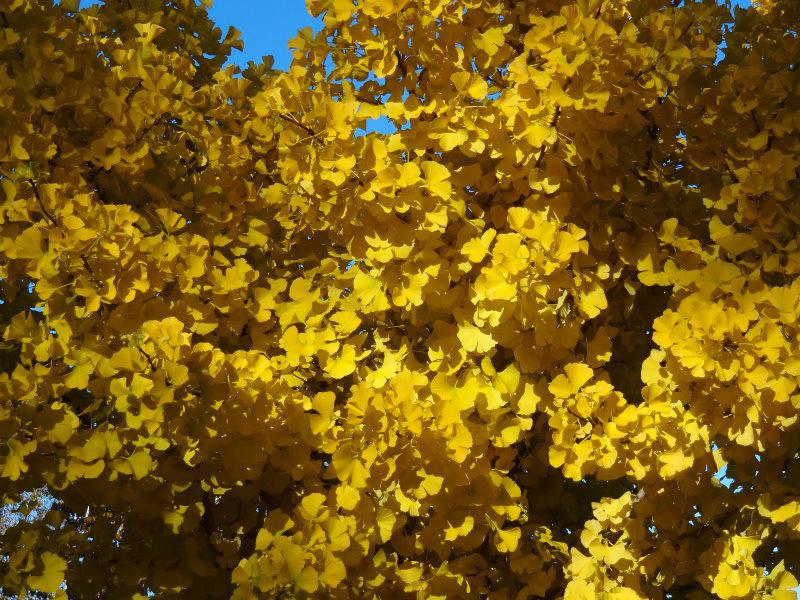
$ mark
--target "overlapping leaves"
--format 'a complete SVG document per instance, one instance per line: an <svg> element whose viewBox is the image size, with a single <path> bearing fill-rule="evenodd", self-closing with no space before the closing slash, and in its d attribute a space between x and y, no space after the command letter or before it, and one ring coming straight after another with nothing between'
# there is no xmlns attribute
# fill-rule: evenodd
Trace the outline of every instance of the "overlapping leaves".
<svg viewBox="0 0 800 600"><path fill-rule="evenodd" d="M313 0L307 6L325 25L294 38L295 63L283 74L257 63L242 71L223 65L238 36L217 30L195 2L115 1L79 10L76 4L3 0L0 45L0 138L2 325L0 392L0 489L8 503L46 485L53 502L44 519L23 519L3 532L0 588L77 596L329 597L656 598L664 597L789 598L800 559L797 554L799 306L797 6L778 0L735 14L711 2L668 3L655 0L502 1L392 0ZM376 118L395 125L394 134L363 133ZM724 58L716 60L724 24L729 30ZM712 476L724 466L729 486Z"/></svg>

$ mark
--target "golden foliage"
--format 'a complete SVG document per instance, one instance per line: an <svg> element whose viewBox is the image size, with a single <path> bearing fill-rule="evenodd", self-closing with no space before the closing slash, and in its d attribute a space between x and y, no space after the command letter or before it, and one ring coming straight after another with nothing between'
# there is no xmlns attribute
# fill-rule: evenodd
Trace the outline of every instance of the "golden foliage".
<svg viewBox="0 0 800 600"><path fill-rule="evenodd" d="M800 5L794 0L763 0L756 8L731 10L708 0L307 0L325 27L297 34L291 69L278 73L268 63L224 67L239 34L222 35L195 0L115 0L80 9L76 0L0 0L0 322L0 491L6 503L19 503L24 492L46 487L53 501L43 518L20 519L1 532L0 589L22 596L31 591L70 597L346 597L635 599L654 598L789 599L800 567L800 390L800 40ZM377 120L392 124L393 133L368 132Z"/></svg>

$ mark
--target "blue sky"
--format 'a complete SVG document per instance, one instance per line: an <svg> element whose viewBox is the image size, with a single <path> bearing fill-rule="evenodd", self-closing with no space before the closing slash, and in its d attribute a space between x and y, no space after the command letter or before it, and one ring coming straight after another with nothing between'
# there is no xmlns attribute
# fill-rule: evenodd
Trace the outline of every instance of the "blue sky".
<svg viewBox="0 0 800 600"><path fill-rule="evenodd" d="M321 21L312 18L306 10L304 0L269 0L265 1L245 0L216 0L210 11L211 18L226 32L228 26L232 26L241 31L244 44L244 52L233 51L232 60L243 67L250 61L260 62L262 55L272 55L275 59L275 65L278 69L285 70L291 61L291 53L288 48L288 43L302 27L320 28Z"/></svg>

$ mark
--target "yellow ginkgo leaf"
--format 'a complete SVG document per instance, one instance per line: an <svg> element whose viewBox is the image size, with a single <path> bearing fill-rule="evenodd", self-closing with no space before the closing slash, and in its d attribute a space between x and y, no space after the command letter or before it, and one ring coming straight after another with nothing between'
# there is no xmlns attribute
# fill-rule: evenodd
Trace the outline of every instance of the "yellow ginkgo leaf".
<svg viewBox="0 0 800 600"><path fill-rule="evenodd" d="M326 496L318 492L305 496L301 502L299 509L300 514L307 520L316 520L326 501Z"/></svg>
<svg viewBox="0 0 800 600"><path fill-rule="evenodd" d="M488 92L488 84L483 78L475 74L470 73L466 71L459 71L450 75L450 79L455 86L458 92L465 93L474 99L481 99L485 97Z"/></svg>
<svg viewBox="0 0 800 600"><path fill-rule="evenodd" d="M40 574L36 575L28 576L26 582L29 587L40 592L51 594L57 592L64 581L64 573L67 567L66 561L57 555L48 551L44 551L41 556L43 568Z"/></svg>
<svg viewBox="0 0 800 600"><path fill-rule="evenodd" d="M470 262L474 263L478 263L482 261L488 252L492 242L496 234L496 230L490 229L483 233L480 237L474 238L470 240L461 247L461 253L467 257Z"/></svg>
<svg viewBox="0 0 800 600"><path fill-rule="evenodd" d="M558 375L550 384L548 389L552 394L558 398L566 398L574 395L593 377L594 373L592 369L588 365L581 363L570 363L564 366L565 374Z"/></svg>
<svg viewBox="0 0 800 600"><path fill-rule="evenodd" d="M521 415L530 415L534 413L541 399L537 394L532 384L526 383L523 392L517 401L517 413Z"/></svg>
<svg viewBox="0 0 800 600"><path fill-rule="evenodd" d="M7 452L3 459L2 469L0 472L0 476L10 479L12 481L19 479L20 475L28 471L28 465L24 459L29 450L29 445L24 444L15 439L11 439L6 442L7 446Z"/></svg>
<svg viewBox="0 0 800 600"><path fill-rule="evenodd" d="M136 479L140 479L146 476L152 468L153 461L150 455L147 451L142 450L136 452L129 457L128 461L133 475Z"/></svg>
<svg viewBox="0 0 800 600"><path fill-rule="evenodd" d="M516 550L521 537L521 529L518 527L506 530L496 529L494 541L496 547L499 552L510 553Z"/></svg>
<svg viewBox="0 0 800 600"><path fill-rule="evenodd" d="M357 355L355 346L347 344L342 347L339 355L332 357L328 357L323 360L323 366L327 374L334 379L340 379L352 373L356 368Z"/></svg>
<svg viewBox="0 0 800 600"><path fill-rule="evenodd" d="M421 163L421 167L424 174L424 182L425 186L430 192L430 193L443 199L449 198L452 192L452 187L449 181L451 173L444 165L431 161L425 161Z"/></svg>
<svg viewBox="0 0 800 600"><path fill-rule="evenodd" d="M345 579L347 572L344 563L333 555L329 553L324 557L324 566L322 571L319 575L319 581L325 586L329 588L336 588Z"/></svg>
<svg viewBox="0 0 800 600"><path fill-rule="evenodd" d="M45 252L42 234L42 230L38 227L33 226L28 228L19 235L13 242L12 256L16 258L27 259L36 259L41 257Z"/></svg>
<svg viewBox="0 0 800 600"><path fill-rule="evenodd" d="M489 334L484 332L478 327L470 323L463 323L458 325L458 331L457 336L464 349L468 351L482 353L487 352L497 344L496 340Z"/></svg>
<svg viewBox="0 0 800 600"><path fill-rule="evenodd" d="M9 148L9 152L12 158L18 160L25 161L30 159L30 155L23 145L24 138L16 134L10 136Z"/></svg>
<svg viewBox="0 0 800 600"><path fill-rule="evenodd" d="M492 56L505 44L504 28L500 27L494 27L482 32L474 40L476 46L485 52L490 56Z"/></svg>
<svg viewBox="0 0 800 600"><path fill-rule="evenodd" d="M313 567L309 566L303 569L297 576L293 578L294 583L297 589L310 594L315 592L319 586L319 576L316 570Z"/></svg>
<svg viewBox="0 0 800 600"><path fill-rule="evenodd" d="M370 275L359 270L356 274L353 283L353 296L362 307L365 312L371 312L389 309L389 304L382 289L382 285L379 279L374 278Z"/></svg>
<svg viewBox="0 0 800 600"><path fill-rule="evenodd" d="M340 311L332 315L330 319L338 335L345 336L350 334L357 329L361 322L360 318L354 311Z"/></svg>
<svg viewBox="0 0 800 600"><path fill-rule="evenodd" d="M309 423L312 433L319 434L329 429L333 423L334 413L335 394L332 392L321 392L316 394L312 401L312 407L318 414L309 416Z"/></svg>
<svg viewBox="0 0 800 600"><path fill-rule="evenodd" d="M596 286L589 291L578 293L575 299L577 307L589 318L593 318L599 315L602 311L608 307L608 302L604 291L601 286Z"/></svg>
<svg viewBox="0 0 800 600"><path fill-rule="evenodd" d="M399 175L398 176L396 182L399 187L407 187L417 184L421 179L422 171L418 165L414 163L404 163L398 166Z"/></svg>
<svg viewBox="0 0 800 600"><path fill-rule="evenodd" d="M474 516L466 515L460 525L448 525L444 531L446 541L454 541L459 537L467 535L472 531L474 524Z"/></svg>
<svg viewBox="0 0 800 600"><path fill-rule="evenodd" d="M693 463L693 457L685 455L680 449L675 450L663 453L658 456L659 470L659 474L665 478L672 478L675 474L685 470L691 467Z"/></svg>
<svg viewBox="0 0 800 600"><path fill-rule="evenodd" d="M397 515L394 511L387 507L379 507L376 514L376 523L378 530L379 536L382 542L387 542L392 535L395 524L397 520Z"/></svg>
<svg viewBox="0 0 800 600"><path fill-rule="evenodd" d="M350 510L354 509L360 499L360 494L357 489L344 483L337 486L336 493L337 504L344 510Z"/></svg>
<svg viewBox="0 0 800 600"><path fill-rule="evenodd" d="M438 138L438 143L442 150L449 151L464 143L468 138L467 132L462 130L457 131L442 133Z"/></svg>
<svg viewBox="0 0 800 600"><path fill-rule="evenodd" d="M746 233L736 232L735 227L725 225L719 217L715 215L709 223L709 231L712 239L730 254L735 257L758 246L758 242L750 235Z"/></svg>

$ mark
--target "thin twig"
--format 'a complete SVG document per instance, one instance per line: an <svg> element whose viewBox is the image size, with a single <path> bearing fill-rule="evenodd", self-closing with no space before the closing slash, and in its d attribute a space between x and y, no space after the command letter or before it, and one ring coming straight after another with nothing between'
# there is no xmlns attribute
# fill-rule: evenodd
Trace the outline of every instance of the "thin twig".
<svg viewBox="0 0 800 600"><path fill-rule="evenodd" d="M311 137L317 137L318 133L316 133L313 129L297 120L291 115L284 113L278 113L278 116L286 121L295 125L301 128L308 133Z"/></svg>

